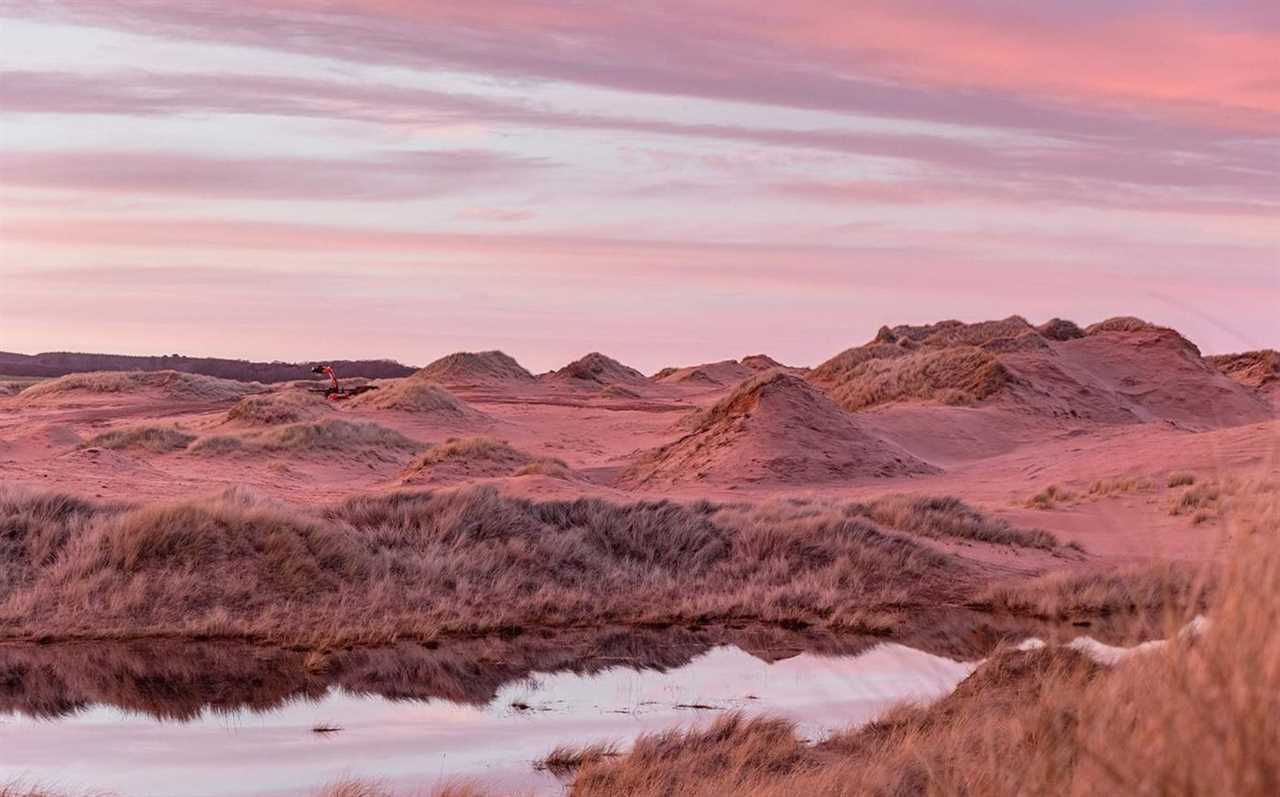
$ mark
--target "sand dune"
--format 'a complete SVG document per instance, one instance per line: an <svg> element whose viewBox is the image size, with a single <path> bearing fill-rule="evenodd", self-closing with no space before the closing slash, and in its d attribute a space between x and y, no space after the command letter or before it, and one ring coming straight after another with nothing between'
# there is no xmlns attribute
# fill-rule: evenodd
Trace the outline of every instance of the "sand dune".
<svg viewBox="0 0 1280 797"><path fill-rule="evenodd" d="M637 386L645 384L648 380L642 373L598 352L592 352L560 369L545 375L548 380L573 384L610 385L626 385Z"/></svg>
<svg viewBox="0 0 1280 797"><path fill-rule="evenodd" d="M288 390L248 396L242 399L225 414L225 423L249 426L270 426L314 420L334 411L329 403L319 394L303 390Z"/></svg>
<svg viewBox="0 0 1280 797"><path fill-rule="evenodd" d="M201 438L189 447L192 453L209 456L243 453L253 454L282 453L294 456L305 456L312 453L340 452L347 455L369 453L381 456L401 455L420 446L395 430L373 423L331 419L317 422L287 424L260 431L241 434L215 435Z"/></svg>
<svg viewBox="0 0 1280 797"><path fill-rule="evenodd" d="M870 476L895 476L930 473L937 469L864 430L857 420L801 378L775 369L743 383L733 393L695 418L690 434L651 453L626 471L620 480L626 485L647 487L695 482L773 482L783 484L830 482Z"/></svg>
<svg viewBox="0 0 1280 797"><path fill-rule="evenodd" d="M73 374L32 385L21 392L15 399L18 406L46 406L94 397L113 397L142 396L179 401L212 402L235 400L264 389L263 385L173 371L149 372L98 372Z"/></svg>
<svg viewBox="0 0 1280 797"><path fill-rule="evenodd" d="M401 481L406 484L461 482L472 479L528 475L540 475L563 479L573 478L571 471L564 462L551 458L540 458L513 447L505 441L489 437L453 438L430 448L411 463L401 474Z"/></svg>
<svg viewBox="0 0 1280 797"><path fill-rule="evenodd" d="M407 413L455 424L478 424L490 420L487 415L458 398L444 388L417 377L381 383L376 390L360 395L350 401L351 407L390 410Z"/></svg>
<svg viewBox="0 0 1280 797"><path fill-rule="evenodd" d="M532 382L536 378L515 360L501 351L461 352L449 355L434 362L414 374L412 378L452 386L489 385L510 382Z"/></svg>
<svg viewBox="0 0 1280 797"><path fill-rule="evenodd" d="M1266 349L1241 353L1211 356L1204 358L1208 363L1236 382L1259 391L1263 395L1273 400L1280 399L1280 352L1273 349Z"/></svg>
<svg viewBox="0 0 1280 797"><path fill-rule="evenodd" d="M883 327L872 342L844 351L813 370L807 377L847 410L856 411L878 406L917 402L968 406L1000 402L1000 406L1033 416L1103 423L1172 422L1191 428L1211 428L1263 421L1272 416L1269 407L1246 387L1231 381L1202 360L1196 347L1173 330L1130 317L1111 318L1083 329L1071 322L1056 318L1037 328L1018 316L1001 320L966 324L955 320L920 326Z"/></svg>
<svg viewBox="0 0 1280 797"><path fill-rule="evenodd" d="M765 354L748 355L740 360L727 360L681 367L670 367L663 369L652 376L652 381L669 384L681 384L712 387L717 386L732 387L758 374L772 369L801 370L789 368Z"/></svg>

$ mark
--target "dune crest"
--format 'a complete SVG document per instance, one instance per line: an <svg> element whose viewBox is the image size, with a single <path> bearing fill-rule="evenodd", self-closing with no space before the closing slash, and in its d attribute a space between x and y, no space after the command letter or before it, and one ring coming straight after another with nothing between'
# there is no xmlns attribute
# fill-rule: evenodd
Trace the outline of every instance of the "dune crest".
<svg viewBox="0 0 1280 797"><path fill-rule="evenodd" d="M592 352L558 370L549 373L545 376L554 381L606 386L615 385L642 385L648 381L642 373L598 352Z"/></svg>
<svg viewBox="0 0 1280 797"><path fill-rule="evenodd" d="M483 352L458 352L439 359L414 374L411 378L452 386L484 385L511 382L532 382L536 378L513 358L503 352L494 350Z"/></svg>
<svg viewBox="0 0 1280 797"><path fill-rule="evenodd" d="M744 383L725 398L695 418L690 434L653 452L622 474L621 483L634 486L668 485L704 481L802 483L825 483L869 476L896 476L937 472L936 468L864 430L856 419L800 377L774 369Z"/></svg>
<svg viewBox="0 0 1280 797"><path fill-rule="evenodd" d="M16 398L17 406L39 406L93 396L144 396L182 401L216 402L236 400L264 390L263 385L174 371L154 371L150 372L102 372L76 373L36 384L23 390Z"/></svg>

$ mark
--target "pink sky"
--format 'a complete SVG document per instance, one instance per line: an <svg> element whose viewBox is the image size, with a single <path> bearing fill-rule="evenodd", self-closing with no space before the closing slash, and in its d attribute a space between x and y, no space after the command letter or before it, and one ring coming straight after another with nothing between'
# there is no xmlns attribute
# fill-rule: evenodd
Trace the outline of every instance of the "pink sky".
<svg viewBox="0 0 1280 797"><path fill-rule="evenodd" d="M1209 352L1280 346L1280 5L1262 0L988 0L984 2L679 0L633 3L264 0L250 4L139 0L0 1L0 349L30 352L55 349L296 359L388 356L419 365L454 350L502 348L538 371L598 349L643 369L761 352L806 365L869 338L880 324L1005 317L1096 319L1130 313L1179 328Z"/></svg>

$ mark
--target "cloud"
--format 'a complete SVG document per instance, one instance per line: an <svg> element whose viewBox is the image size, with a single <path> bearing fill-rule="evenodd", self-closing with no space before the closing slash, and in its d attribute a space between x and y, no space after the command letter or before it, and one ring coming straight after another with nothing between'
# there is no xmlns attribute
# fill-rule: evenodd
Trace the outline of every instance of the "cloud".
<svg viewBox="0 0 1280 797"><path fill-rule="evenodd" d="M92 151L0 152L0 175L9 186L130 194L182 195L204 198L245 198L271 200L344 200L377 201L417 199L451 195L508 184L545 171L551 164L547 160L479 150L438 150L388 153L368 158L235 158L179 153Z"/></svg>
<svg viewBox="0 0 1280 797"><path fill-rule="evenodd" d="M947 134L839 129L790 129L728 124L693 123L557 110L520 101L386 85L355 84L336 81L242 75L121 73L93 75L52 72L13 71L0 75L0 105L12 112L122 114L140 116L212 113L263 114L351 120L390 125L445 126L468 124L516 125L550 129L598 130L802 149L913 162L952 176L981 175L1019 182L1047 177L1143 186L1235 191L1256 199L1280 199L1280 154L1273 144L1257 141L1199 143L1190 152L1179 149L1165 128L1150 129L1151 140L1129 141L1097 137L1068 142L982 142Z"/></svg>
<svg viewBox="0 0 1280 797"><path fill-rule="evenodd" d="M14 16L96 25L165 37L228 43L369 63L393 64L428 70L457 69L524 81L550 80L641 92L731 100L960 124L1022 129L1076 137L1143 137L1157 121L1170 138L1270 134L1276 129L1280 98L1273 88L1280 42L1275 10L1257 2L1173 3L1123 0L1103 6L1060 0L991 0L979 8L916 0L867 0L854 6L840 0L797 0L789 3L731 0L658 0L648 3L578 3L478 0L420 3L391 0L267 0L250 4L136 0L56 0L36 6L13 1L0 8Z"/></svg>

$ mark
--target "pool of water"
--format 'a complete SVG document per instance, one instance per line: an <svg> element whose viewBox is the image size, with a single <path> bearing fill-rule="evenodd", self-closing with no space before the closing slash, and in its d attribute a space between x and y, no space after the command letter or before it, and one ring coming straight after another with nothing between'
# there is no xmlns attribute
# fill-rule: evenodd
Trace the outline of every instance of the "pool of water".
<svg viewBox="0 0 1280 797"><path fill-rule="evenodd" d="M733 710L789 717L810 739L868 720L898 701L934 699L950 691L975 666L894 644L857 645L849 652L748 651L734 644L678 645L653 659L599 654L588 664L538 666L556 646L551 640L532 661L518 661L522 649L497 647L454 659L438 651L406 650L321 661L285 651L264 652L245 646L157 649L122 646L0 648L0 783L17 781L75 794L91 789L138 797L308 796L325 784L344 777L368 778L409 792L457 778L519 793L558 794L564 784L533 765L557 744L615 740L625 744L643 732L706 723L720 713Z"/></svg>

